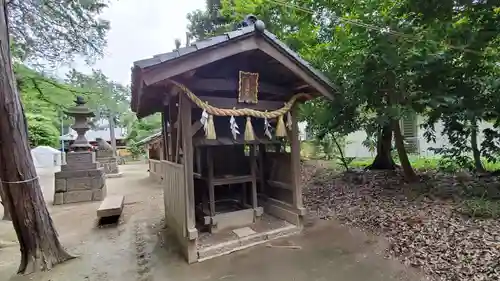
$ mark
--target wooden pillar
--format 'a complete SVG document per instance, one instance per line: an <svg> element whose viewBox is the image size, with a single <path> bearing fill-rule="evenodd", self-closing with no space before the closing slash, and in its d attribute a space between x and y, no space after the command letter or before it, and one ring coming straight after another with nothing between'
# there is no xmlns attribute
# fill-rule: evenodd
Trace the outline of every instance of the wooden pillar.
<svg viewBox="0 0 500 281"><path fill-rule="evenodd" d="M214 167L213 148L208 146L207 151L207 162L206 162L208 170L207 181L208 190L209 194L209 207L210 217L214 217L215 215L215 187L213 182L214 174Z"/></svg>
<svg viewBox="0 0 500 281"><path fill-rule="evenodd" d="M292 126L290 134L291 150L291 183L293 194L293 206L298 209L303 209L302 189L300 181L300 148L298 124L297 116L298 112L298 108L297 105L294 105L291 112L292 120Z"/></svg>
<svg viewBox="0 0 500 281"><path fill-rule="evenodd" d="M250 164L252 180L251 185L252 202L251 203L254 210L258 208L257 201L257 173L256 160L256 156L255 149L256 151L256 146L252 144L251 146L250 144Z"/></svg>
<svg viewBox="0 0 500 281"><path fill-rule="evenodd" d="M266 149L266 145L262 144L259 145L258 153L259 171L259 180L261 188L261 194L267 196L266 191L266 182L264 169L265 153Z"/></svg>
<svg viewBox="0 0 500 281"><path fill-rule="evenodd" d="M169 160L169 156L168 158L169 153L169 149L168 136L167 127L168 117L166 113L167 111L167 107L164 107L162 114L161 112L162 126L162 131L163 151L163 159L165 160Z"/></svg>
<svg viewBox="0 0 500 281"><path fill-rule="evenodd" d="M195 206L194 197L194 189L193 166L193 150L191 130L191 102L186 95L179 95L180 109L180 124L182 135L183 158L185 174L185 187L186 209L186 224L188 236L190 240L194 240L197 236L197 231L195 227L195 215L194 210Z"/></svg>
<svg viewBox="0 0 500 281"><path fill-rule="evenodd" d="M178 125L176 129L174 125L176 121L177 123L178 111L178 107L176 106L177 100L178 99L174 97L170 99L169 108L169 114L168 118L170 126L169 128L170 132L169 137L170 158L168 159L172 162L176 162L177 152L178 154L177 147L177 135L179 127Z"/></svg>

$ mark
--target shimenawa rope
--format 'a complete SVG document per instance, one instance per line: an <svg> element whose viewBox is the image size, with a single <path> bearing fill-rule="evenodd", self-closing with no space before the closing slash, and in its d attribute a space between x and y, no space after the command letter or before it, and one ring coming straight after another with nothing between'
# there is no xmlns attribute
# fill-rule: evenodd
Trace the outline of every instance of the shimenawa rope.
<svg viewBox="0 0 500 281"><path fill-rule="evenodd" d="M208 113L215 116L233 116L237 117L242 116L249 116L257 118L266 118L270 119L279 117L289 112L296 100L300 98L305 97L310 98L309 94L302 93L296 94L287 102L285 103L283 107L276 110L270 111L260 111L252 109L245 108L241 109L227 109L219 108L212 106L205 102L200 99L184 85L175 81L171 80L172 83L178 87L188 96L190 100L194 103L200 108L204 110Z"/></svg>

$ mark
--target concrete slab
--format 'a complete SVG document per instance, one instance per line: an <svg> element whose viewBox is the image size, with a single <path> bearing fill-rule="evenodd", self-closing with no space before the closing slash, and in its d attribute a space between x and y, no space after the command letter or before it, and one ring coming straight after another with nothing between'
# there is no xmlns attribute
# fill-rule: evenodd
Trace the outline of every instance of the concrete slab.
<svg viewBox="0 0 500 281"><path fill-rule="evenodd" d="M256 232L252 229L249 227L244 227L242 228L234 229L233 232L234 233L239 237L237 238L242 238L251 235L256 234Z"/></svg>
<svg viewBox="0 0 500 281"><path fill-rule="evenodd" d="M124 196L118 195L114 195L116 196L112 196L106 197L97 210L97 217L100 218L114 216L120 216L122 212L124 204Z"/></svg>
<svg viewBox="0 0 500 281"><path fill-rule="evenodd" d="M227 255L190 265L180 264L184 260L170 258L168 266L156 267L154 277L170 276L171 280L182 281L198 280L215 281L252 281L256 280L265 281L285 280L304 281L420 281L428 280L413 268L407 268L397 260L384 258L384 252L388 245L384 239L373 236L356 229L340 225L333 221L320 221L313 227L305 228L301 235L291 236L270 242L266 242L272 247L266 245L254 247ZM167 260L161 259L162 264L167 264Z"/></svg>
<svg viewBox="0 0 500 281"><path fill-rule="evenodd" d="M120 171L119 173L111 174L106 174L106 178L119 178L123 176L123 175Z"/></svg>

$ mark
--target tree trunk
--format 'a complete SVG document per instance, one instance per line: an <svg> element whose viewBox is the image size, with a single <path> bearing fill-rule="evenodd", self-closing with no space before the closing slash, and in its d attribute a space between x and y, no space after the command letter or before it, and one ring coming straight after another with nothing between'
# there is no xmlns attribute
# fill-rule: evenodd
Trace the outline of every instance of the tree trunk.
<svg viewBox="0 0 500 281"><path fill-rule="evenodd" d="M12 220L8 209L6 205L6 201L5 196L3 193L1 187L0 190L0 194L1 204L3 208L4 212L2 220L6 220L10 221ZM0 180L0 187L1 185L1 178Z"/></svg>
<svg viewBox="0 0 500 281"><path fill-rule="evenodd" d="M399 122L396 120L392 120L392 126L394 131L395 143L396 149L397 149L400 161L405 177L408 182L414 182L418 181L418 178L412 167L407 154L404 144L403 136L402 136Z"/></svg>
<svg viewBox="0 0 500 281"><path fill-rule="evenodd" d="M27 129L26 121L15 83L9 47L6 1L0 0L0 112L0 178L3 183L1 187L6 199L4 203L11 214L13 225L19 241L21 254L21 263L17 273L28 273L40 270L46 270L59 263L66 261L72 257L62 248L45 203L28 146Z"/></svg>
<svg viewBox="0 0 500 281"><path fill-rule="evenodd" d="M395 170L396 165L392 158L391 154L392 138L392 130L390 125L385 125L382 129L378 137L377 142L377 153L375 158L373 162L367 169L380 170Z"/></svg>
<svg viewBox="0 0 500 281"><path fill-rule="evenodd" d="M116 141L115 128L114 115L112 114L111 113L108 119L108 120L110 132L110 138L111 144L113 151L113 155L116 156L117 154Z"/></svg>
<svg viewBox="0 0 500 281"><path fill-rule="evenodd" d="M474 118L471 122L471 146L473 154L473 158L476 172L482 173L486 172L481 161L481 157L479 148L478 147L477 136L478 128L476 119Z"/></svg>

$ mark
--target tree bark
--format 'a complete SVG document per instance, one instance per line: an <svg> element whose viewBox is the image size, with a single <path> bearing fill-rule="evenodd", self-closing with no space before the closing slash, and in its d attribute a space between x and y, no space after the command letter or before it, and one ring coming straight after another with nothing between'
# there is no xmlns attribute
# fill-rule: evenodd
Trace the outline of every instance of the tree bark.
<svg viewBox="0 0 500 281"><path fill-rule="evenodd" d="M471 146L473 154L473 158L476 172L483 173L485 172L485 169L481 161L481 156L480 151L478 147L477 134L478 130L477 121L475 118L471 120Z"/></svg>
<svg viewBox="0 0 500 281"><path fill-rule="evenodd" d="M392 125L394 133L396 150L397 149L400 161L405 177L408 182L414 182L418 181L418 177L412 167L407 154L404 144L403 136L402 136L399 122L397 120L393 120Z"/></svg>
<svg viewBox="0 0 500 281"><path fill-rule="evenodd" d="M382 128L377 140L377 153L375 158L373 162L367 169L380 170L394 170L396 167L396 165L392 158L391 152L392 142L392 130L390 125L387 125Z"/></svg>
<svg viewBox="0 0 500 281"><path fill-rule="evenodd" d="M7 5L5 0L0 0L0 117L0 178L3 183L1 187L5 198L5 204L11 215L14 228L19 241L21 254L21 263L17 273L28 273L40 270L46 270L57 264L72 258L63 248L58 239L57 233L46 206L31 156L28 144L26 120L15 83L10 54L7 17Z"/></svg>

